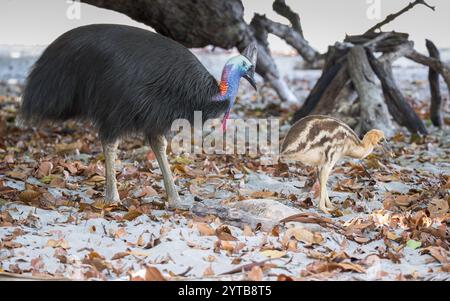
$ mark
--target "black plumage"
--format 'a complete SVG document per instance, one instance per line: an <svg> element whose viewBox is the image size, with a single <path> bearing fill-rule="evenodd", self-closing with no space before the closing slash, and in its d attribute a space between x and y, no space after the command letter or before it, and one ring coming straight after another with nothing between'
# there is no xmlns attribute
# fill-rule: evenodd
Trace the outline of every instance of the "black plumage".
<svg viewBox="0 0 450 301"><path fill-rule="evenodd" d="M149 31L129 26L104 24L84 26L70 31L64 34L51 44L37 61L28 78L22 101L21 115L24 120L36 125L44 121L63 121L69 119L82 119L91 121L98 130L105 156L105 202L120 202L115 175L115 162L117 145L121 137L131 134L143 134L148 140L154 152L163 175L169 206L176 208L182 207L174 182L166 154L167 142L164 136L170 129L173 122L178 119L186 119L193 123L195 111L202 111L203 122L227 112L227 117L237 91L237 84L242 76L256 88L253 76L255 68L257 52L256 44L249 45L242 55L230 60L225 67L220 87L214 78L190 51L179 43Z"/></svg>
<svg viewBox="0 0 450 301"><path fill-rule="evenodd" d="M63 121L71 118L88 119L97 127L102 141L114 141L122 136L133 133L141 133L150 138L167 132L175 119L182 118L192 121L194 111L202 111L204 119L214 118L225 112L229 105L229 101L211 102L212 96L219 94L219 87L215 79L188 49L176 42L163 36L146 30L128 26L103 24L80 27L63 34L46 49L33 68L28 78L24 93L21 112L24 119L36 124L46 120Z"/></svg>

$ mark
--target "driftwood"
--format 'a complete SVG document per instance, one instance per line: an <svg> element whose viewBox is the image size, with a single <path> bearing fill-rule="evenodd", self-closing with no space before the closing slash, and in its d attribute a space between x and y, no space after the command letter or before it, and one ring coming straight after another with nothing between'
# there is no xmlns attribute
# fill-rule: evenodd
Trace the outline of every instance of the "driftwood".
<svg viewBox="0 0 450 301"><path fill-rule="evenodd" d="M336 64L331 67L326 71L324 71L319 79L313 88L302 107L295 113L293 118L292 123L294 123L304 117L312 113L314 109L318 106L318 104L323 97L326 90L330 91L333 89L338 89L340 85L334 84L338 87L334 88L334 87L329 88L331 83L333 83L339 72L340 78L344 78L349 79L346 71L342 64ZM338 82L342 82L343 80L339 78ZM326 94L325 97L329 97Z"/></svg>
<svg viewBox="0 0 450 301"><path fill-rule="evenodd" d="M304 37L302 28L299 15L293 11L292 10L285 2L284 0L275 0L273 4L273 10L290 21L291 24L293 29L294 30L299 33L302 37Z"/></svg>
<svg viewBox="0 0 450 301"><path fill-rule="evenodd" d="M259 32L263 30L275 35L286 41L286 43L293 47L308 63L313 63L319 58L320 54L313 48L309 44L303 37L302 34L293 29L289 26L268 19L265 15L255 14L252 20L251 24L255 31Z"/></svg>
<svg viewBox="0 0 450 301"><path fill-rule="evenodd" d="M440 74L430 67L429 74L428 78L429 78L431 97L430 114L430 118L433 124L438 127L442 127L443 123L443 119L441 115L442 103L442 98L440 88L439 75ZM435 59L440 60L440 55L439 51L432 41L426 39L426 46L428 50L430 57Z"/></svg>
<svg viewBox="0 0 450 301"><path fill-rule="evenodd" d="M409 59L419 64L425 65L431 68L437 72L441 74L448 88L448 89L450 93L450 68L444 64L441 60L435 58L431 58L424 55L420 53L415 50L413 50L407 55L405 56Z"/></svg>
<svg viewBox="0 0 450 301"><path fill-rule="evenodd" d="M348 123L361 134L374 127L384 130L388 136L394 131L390 116L400 125L404 126L411 132L426 135L427 131L422 121L405 99L395 81L392 70L392 63L401 57L405 57L430 68L430 74L429 78L432 96L430 114L434 124L439 126L442 122L441 112L442 102L439 87L439 75L442 75L450 93L450 68L440 60L438 50L431 41L427 42L430 58L414 50L414 43L409 40L409 33L389 32L381 32L377 30L389 23L418 5L424 5L433 10L436 9L429 5L423 0L415 0L398 12L387 16L384 20L373 26L362 35L356 35L346 36L343 43L336 43L335 47L330 47L327 54L324 68L321 76L302 106L294 115L292 123L310 114L324 114L334 116ZM373 53L382 53L377 60ZM380 81L382 90L378 86L376 77Z"/></svg>
<svg viewBox="0 0 450 301"><path fill-rule="evenodd" d="M382 92L376 83L376 77L371 67L365 51L364 47L360 46L356 46L350 50L348 57L348 70L353 83L361 101L360 120L356 130L359 134L363 134L368 131L375 128L383 131L387 137L393 136L393 128L388 110L384 101Z"/></svg>
<svg viewBox="0 0 450 301"><path fill-rule="evenodd" d="M404 126L414 133L420 133L426 135L427 131L422 121L410 105L406 101L396 84L394 79L390 62L385 62L384 64L377 60L371 51L367 50L367 54L371 66L378 78L381 82L386 102L390 113L399 124Z"/></svg>

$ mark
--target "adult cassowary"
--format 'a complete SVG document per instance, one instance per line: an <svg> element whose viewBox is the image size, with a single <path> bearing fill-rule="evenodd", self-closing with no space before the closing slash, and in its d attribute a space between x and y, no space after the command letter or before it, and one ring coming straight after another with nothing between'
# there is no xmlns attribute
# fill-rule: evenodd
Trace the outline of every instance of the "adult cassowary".
<svg viewBox="0 0 450 301"><path fill-rule="evenodd" d="M134 27L108 24L82 26L63 34L46 49L29 74L24 92L21 113L23 119L34 125L38 125L45 121L62 121L70 119L79 119L91 121L99 133L105 156L106 182L105 189L105 202L111 203L120 201L116 183L114 163L119 139L130 134L143 134L148 140L154 152L163 175L169 206L173 208L181 208L182 204L175 187L166 153L167 142L165 136L175 119L186 119L192 122L194 117L194 111L202 111L203 120L218 117L225 112L225 123L237 94L240 78L244 77L256 88L254 77L257 51L255 43L248 46L242 54L229 60L224 68L220 85L192 53L182 45L161 35Z"/></svg>

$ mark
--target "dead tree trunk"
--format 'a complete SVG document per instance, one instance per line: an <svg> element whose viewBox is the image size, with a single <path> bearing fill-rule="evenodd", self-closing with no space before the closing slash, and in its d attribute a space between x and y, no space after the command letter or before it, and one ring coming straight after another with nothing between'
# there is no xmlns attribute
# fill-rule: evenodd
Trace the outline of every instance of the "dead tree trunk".
<svg viewBox="0 0 450 301"><path fill-rule="evenodd" d="M367 54L371 66L381 83L387 106L391 114L399 124L408 128L412 133L420 133L426 135L427 131L422 121L411 106L406 101L395 82L392 71L391 62L387 61L382 63L375 58L371 51L367 50Z"/></svg>
<svg viewBox="0 0 450 301"><path fill-rule="evenodd" d="M442 127L443 123L443 119L441 115L442 105L442 98L440 88L439 73L429 67L429 78L431 97L430 114L430 118L433 124L438 127ZM440 60L440 55L439 51L432 41L426 39L426 46L428 50L430 57Z"/></svg>
<svg viewBox="0 0 450 301"><path fill-rule="evenodd" d="M359 95L361 104L360 115L361 118L357 127L357 133L362 134L375 128L383 131L388 138L394 135L394 128L392 124L388 110L384 101L382 92L376 83L376 77L371 67L365 51L364 47L360 46L356 46L350 50L348 57L348 68L350 76Z"/></svg>

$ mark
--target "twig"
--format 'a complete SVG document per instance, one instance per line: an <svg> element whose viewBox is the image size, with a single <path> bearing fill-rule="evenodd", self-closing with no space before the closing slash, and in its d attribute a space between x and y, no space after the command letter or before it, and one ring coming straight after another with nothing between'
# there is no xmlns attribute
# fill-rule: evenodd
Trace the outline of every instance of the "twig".
<svg viewBox="0 0 450 301"><path fill-rule="evenodd" d="M253 267L258 266L263 266L265 263L270 261L274 259L270 258L265 260L257 262L246 264L236 268L224 273L218 275L218 276L222 276L234 274L243 272L250 271Z"/></svg>
<svg viewBox="0 0 450 301"><path fill-rule="evenodd" d="M71 279L62 277L46 276L35 276L19 274L7 272L0 272L0 280L3 278L13 279L26 280L45 281L71 281Z"/></svg>
<svg viewBox="0 0 450 301"><path fill-rule="evenodd" d="M384 20L378 23L369 29L365 34L369 34L370 33L375 32L376 29L381 29L381 27L391 22L401 15L405 13L413 8L417 5L421 4L426 6L434 11L435 7L430 5L425 2L425 0L414 0L416 1L410 3L404 8L398 12L393 14L388 15Z"/></svg>

